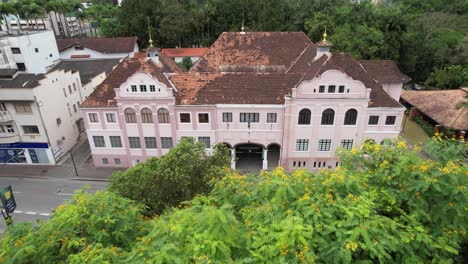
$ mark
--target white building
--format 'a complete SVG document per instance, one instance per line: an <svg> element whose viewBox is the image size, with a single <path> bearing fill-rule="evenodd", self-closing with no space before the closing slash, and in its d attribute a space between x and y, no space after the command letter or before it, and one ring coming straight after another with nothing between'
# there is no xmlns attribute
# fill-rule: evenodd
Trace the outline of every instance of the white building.
<svg viewBox="0 0 468 264"><path fill-rule="evenodd" d="M47 73L59 60L59 55L54 36L53 31L30 31L26 32L19 32L8 34L4 34L0 35L0 50L1 54L0 59L0 69L17 69L30 73Z"/></svg>
<svg viewBox="0 0 468 264"><path fill-rule="evenodd" d="M5 163L38 164L54 164L77 143L78 138L83 129L81 116L78 110L79 104L84 101L93 90L95 86L103 80L105 74L111 71L118 60L85 61L77 64L73 62L62 62L46 73L40 74L22 73L16 70L0 69L0 162ZM81 76L79 71L83 69L89 70Z"/></svg>
<svg viewBox="0 0 468 264"><path fill-rule="evenodd" d="M93 38L71 39L57 39L57 44L60 54L60 59L99 59L122 58L132 58L139 50L137 41L137 37L122 37L120 38Z"/></svg>

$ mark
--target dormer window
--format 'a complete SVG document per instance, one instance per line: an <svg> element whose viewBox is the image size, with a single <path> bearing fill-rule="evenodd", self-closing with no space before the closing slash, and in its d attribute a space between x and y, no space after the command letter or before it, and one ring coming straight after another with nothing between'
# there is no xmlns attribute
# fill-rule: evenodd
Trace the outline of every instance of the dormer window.
<svg viewBox="0 0 468 264"><path fill-rule="evenodd" d="M336 87L335 85L329 85L328 88L328 93L335 93Z"/></svg>
<svg viewBox="0 0 468 264"><path fill-rule="evenodd" d="M324 93L325 91L325 86L324 85L320 85L319 88L319 93Z"/></svg>
<svg viewBox="0 0 468 264"><path fill-rule="evenodd" d="M156 85L150 85L149 88L150 88L150 92L155 92L156 91L155 86Z"/></svg>
<svg viewBox="0 0 468 264"><path fill-rule="evenodd" d="M137 91L137 86L135 85L131 85L131 91L133 92L137 92L138 90Z"/></svg>
<svg viewBox="0 0 468 264"><path fill-rule="evenodd" d="M147 92L147 86L145 85L140 85L140 92Z"/></svg>
<svg viewBox="0 0 468 264"><path fill-rule="evenodd" d="M344 85L340 85L339 88L338 92L340 93L344 93L345 87Z"/></svg>
<svg viewBox="0 0 468 264"><path fill-rule="evenodd" d="M82 46L75 46L75 50L84 50L84 47Z"/></svg>

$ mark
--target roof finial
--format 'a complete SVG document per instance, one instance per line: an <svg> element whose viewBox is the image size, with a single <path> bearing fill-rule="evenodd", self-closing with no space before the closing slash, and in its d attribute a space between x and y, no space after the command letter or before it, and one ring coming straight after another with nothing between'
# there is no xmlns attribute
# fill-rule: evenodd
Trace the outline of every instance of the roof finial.
<svg viewBox="0 0 468 264"><path fill-rule="evenodd" d="M149 47L152 48L153 46L152 34L150 22L149 15L147 18L148 27L149 41Z"/></svg>
<svg viewBox="0 0 468 264"><path fill-rule="evenodd" d="M327 37L328 37L327 33L327 29L325 25L325 28L323 36L323 40L321 41L327 41Z"/></svg>
<svg viewBox="0 0 468 264"><path fill-rule="evenodd" d="M241 34L245 34L244 29L245 29L244 26L244 20L242 20L241 33Z"/></svg>

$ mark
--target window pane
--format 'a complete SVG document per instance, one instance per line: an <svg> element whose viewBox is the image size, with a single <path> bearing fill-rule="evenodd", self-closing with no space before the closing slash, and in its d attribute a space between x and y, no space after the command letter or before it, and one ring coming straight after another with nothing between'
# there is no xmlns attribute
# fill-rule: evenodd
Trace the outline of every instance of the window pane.
<svg viewBox="0 0 468 264"><path fill-rule="evenodd" d="M149 86L150 88L150 92L155 92L156 90L155 89L155 85L151 85Z"/></svg>
<svg viewBox="0 0 468 264"><path fill-rule="evenodd" d="M340 85L339 87L339 91L337 92L341 93L344 93L345 89L345 86L344 85Z"/></svg>
<svg viewBox="0 0 468 264"><path fill-rule="evenodd" d="M345 149L349 150L352 149L353 145L353 140L347 139L349 140L341 140L341 146Z"/></svg>
<svg viewBox="0 0 468 264"><path fill-rule="evenodd" d="M133 92L137 92L138 90L137 91L137 86L135 85L131 85L131 91Z"/></svg>
<svg viewBox="0 0 468 264"><path fill-rule="evenodd" d="M267 113L267 123L277 123L277 113Z"/></svg>
<svg viewBox="0 0 468 264"><path fill-rule="evenodd" d="M190 120L190 114L188 113L181 113L180 116L180 122L183 123L188 123L192 122Z"/></svg>
<svg viewBox="0 0 468 264"><path fill-rule="evenodd" d="M379 120L379 116L371 116L370 115L368 124L371 125L378 125Z"/></svg>
<svg viewBox="0 0 468 264"><path fill-rule="evenodd" d="M37 126L22 126L23 130L25 134L39 134L39 130Z"/></svg>
<svg viewBox="0 0 468 264"><path fill-rule="evenodd" d="M172 137L161 137L161 148L164 149L168 149L173 147Z"/></svg>
<svg viewBox="0 0 468 264"><path fill-rule="evenodd" d="M97 113L89 113L89 119L91 123L98 123L98 118Z"/></svg>
<svg viewBox="0 0 468 264"><path fill-rule="evenodd" d="M121 160L119 158L115 158L114 161L115 165L120 165L121 164Z"/></svg>
<svg viewBox="0 0 468 264"><path fill-rule="evenodd" d="M232 122L232 113L230 112L223 112L223 122Z"/></svg>
<svg viewBox="0 0 468 264"><path fill-rule="evenodd" d="M324 125L333 125L334 121L334 113L335 113L333 109L327 109L322 113L322 117L321 124Z"/></svg>
<svg viewBox="0 0 468 264"><path fill-rule="evenodd" d="M147 92L147 88L146 85L140 85L140 92Z"/></svg>
<svg viewBox="0 0 468 264"><path fill-rule="evenodd" d="M199 113L198 115L199 123L209 123L209 117L208 113Z"/></svg>
<svg viewBox="0 0 468 264"><path fill-rule="evenodd" d="M157 148L156 139L155 137L144 137L145 143L146 148L149 149L155 149Z"/></svg>
<svg viewBox="0 0 468 264"><path fill-rule="evenodd" d="M105 143L104 138L103 136L93 136L93 139L95 147L105 147Z"/></svg>
<svg viewBox="0 0 468 264"><path fill-rule="evenodd" d="M168 110L164 108L160 108L158 111L158 122L161 123L170 123L169 115L169 111Z"/></svg>
<svg viewBox="0 0 468 264"><path fill-rule="evenodd" d="M384 124L389 125L394 125L396 121L396 116L387 116L386 119L386 123Z"/></svg>
<svg viewBox="0 0 468 264"><path fill-rule="evenodd" d="M137 149L141 148L140 138L138 137L128 137L129 141L130 148L133 149Z"/></svg>
<svg viewBox="0 0 468 264"><path fill-rule="evenodd" d="M153 123L152 111L151 110L147 108L143 108L141 112L142 123Z"/></svg>
<svg viewBox="0 0 468 264"><path fill-rule="evenodd" d="M107 122L110 123L116 123L116 121L115 114L113 113L106 113Z"/></svg>
<svg viewBox="0 0 468 264"><path fill-rule="evenodd" d="M259 113L240 113L240 122L243 123L258 123L259 121Z"/></svg>
<svg viewBox="0 0 468 264"><path fill-rule="evenodd" d="M124 111L124 112L126 123L136 123L136 114L134 110L130 108L126 108Z"/></svg>
<svg viewBox="0 0 468 264"><path fill-rule="evenodd" d="M319 88L319 93L324 93L325 91L325 86L324 85L320 85Z"/></svg>
<svg viewBox="0 0 468 264"><path fill-rule="evenodd" d="M331 139L320 139L318 145L318 151L330 151L331 147Z"/></svg>
<svg viewBox="0 0 468 264"><path fill-rule="evenodd" d="M335 85L329 85L328 88L328 93L335 93L336 87Z"/></svg>
<svg viewBox="0 0 468 264"><path fill-rule="evenodd" d="M308 151L308 147L309 141L308 139L297 139L296 142L296 151Z"/></svg>
<svg viewBox="0 0 468 264"><path fill-rule="evenodd" d="M110 139L111 147L117 148L121 148L122 146L121 137L119 136L110 136Z"/></svg>
<svg viewBox="0 0 468 264"><path fill-rule="evenodd" d="M211 148L210 139L210 137L198 137L198 141L204 144L205 146L205 148Z"/></svg>
<svg viewBox="0 0 468 264"><path fill-rule="evenodd" d="M298 124L302 125L306 124L310 124L311 120L311 111L308 109L302 109L299 113Z"/></svg>
<svg viewBox="0 0 468 264"><path fill-rule="evenodd" d="M357 121L357 110L353 109L349 109L346 113L345 116L344 125L355 125Z"/></svg>

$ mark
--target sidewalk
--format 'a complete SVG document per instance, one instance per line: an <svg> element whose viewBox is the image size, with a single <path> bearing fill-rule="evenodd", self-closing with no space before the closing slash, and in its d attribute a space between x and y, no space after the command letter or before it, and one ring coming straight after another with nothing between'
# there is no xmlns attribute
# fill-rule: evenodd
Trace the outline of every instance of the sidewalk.
<svg viewBox="0 0 468 264"><path fill-rule="evenodd" d="M51 165L13 165L7 164L0 168L0 177L31 177L54 178L61 178L83 180L90 180L105 181L116 171L122 170L121 169L111 168L97 168L93 165L89 146L87 141L76 145L72 151L78 175L76 175L75 169L70 154L68 153L60 160L59 160L55 166Z"/></svg>

